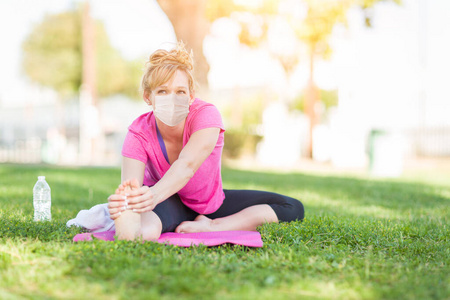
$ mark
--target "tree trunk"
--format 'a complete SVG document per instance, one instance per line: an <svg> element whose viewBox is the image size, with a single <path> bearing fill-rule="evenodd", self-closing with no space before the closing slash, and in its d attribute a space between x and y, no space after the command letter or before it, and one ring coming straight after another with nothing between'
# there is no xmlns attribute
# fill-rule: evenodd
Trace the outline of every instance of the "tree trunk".
<svg viewBox="0 0 450 300"><path fill-rule="evenodd" d="M312 159L313 155L313 130L315 126L318 122L316 111L316 105L319 101L319 91L317 87L314 82L314 49L311 49L310 55L309 60L310 58L310 75L306 89L305 94L305 111L309 119L310 125L309 131L309 135L307 149L307 157Z"/></svg>
<svg viewBox="0 0 450 300"><path fill-rule="evenodd" d="M92 98L93 104L96 102L96 76L95 53L95 29L93 21L90 15L90 5L88 0L83 4L82 15L82 88L88 90Z"/></svg>
<svg viewBox="0 0 450 300"><path fill-rule="evenodd" d="M96 64L95 26L90 14L90 7L89 0L87 0L83 3L82 18L82 83L80 89L80 115L79 156L80 162L84 164L98 163L104 152L102 145L103 135L102 137L101 126L98 118L97 99Z"/></svg>
<svg viewBox="0 0 450 300"><path fill-rule="evenodd" d="M188 49L192 49L194 53L194 75L197 81L200 86L200 90L206 91L208 88L208 81L207 77L209 69L209 65L203 53L203 41L209 29L209 23L205 17L206 0L157 0L160 6L171 22L178 40L182 40Z"/></svg>

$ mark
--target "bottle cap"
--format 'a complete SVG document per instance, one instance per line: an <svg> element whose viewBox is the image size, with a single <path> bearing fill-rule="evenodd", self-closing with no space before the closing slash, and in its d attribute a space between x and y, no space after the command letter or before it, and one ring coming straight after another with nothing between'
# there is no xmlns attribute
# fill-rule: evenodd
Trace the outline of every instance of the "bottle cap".
<svg viewBox="0 0 450 300"><path fill-rule="evenodd" d="M45 180L45 176L38 176L38 180Z"/></svg>

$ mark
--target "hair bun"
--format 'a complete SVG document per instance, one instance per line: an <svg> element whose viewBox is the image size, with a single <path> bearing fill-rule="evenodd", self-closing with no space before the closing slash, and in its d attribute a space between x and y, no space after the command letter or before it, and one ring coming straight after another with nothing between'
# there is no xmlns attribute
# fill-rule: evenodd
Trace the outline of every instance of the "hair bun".
<svg viewBox="0 0 450 300"><path fill-rule="evenodd" d="M186 49L184 43L180 41L177 44L175 48L169 51L161 49L156 51L150 56L148 61L149 67L157 67L163 65L171 65L178 66L185 69L192 71L193 69L193 58L192 51L189 53Z"/></svg>
<svg viewBox="0 0 450 300"><path fill-rule="evenodd" d="M189 89L192 94L194 92L195 80L193 75L194 71L194 63L192 51L188 52L185 47L184 43L181 41L177 43L175 48L169 51L160 49L151 54L148 61L146 62L143 76L141 82L141 91L149 93L155 88L166 82L172 78L177 70L184 71L188 79Z"/></svg>

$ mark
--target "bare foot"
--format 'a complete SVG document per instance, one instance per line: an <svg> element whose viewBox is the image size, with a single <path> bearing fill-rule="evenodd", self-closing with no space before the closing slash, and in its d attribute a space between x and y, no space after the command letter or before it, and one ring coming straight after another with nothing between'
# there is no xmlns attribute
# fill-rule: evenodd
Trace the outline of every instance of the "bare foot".
<svg viewBox="0 0 450 300"><path fill-rule="evenodd" d="M118 190L119 194L124 195L129 191L132 190L138 189L140 188L138 180L136 178L132 178L134 179L124 181L118 188Z"/></svg>
<svg viewBox="0 0 450 300"><path fill-rule="evenodd" d="M181 223L175 230L175 232L180 233L188 233L201 232L205 232L214 231L212 227L212 222L213 220L203 215L198 215L195 219L194 221L186 221Z"/></svg>
<svg viewBox="0 0 450 300"><path fill-rule="evenodd" d="M137 189L141 188L140 187L138 180L136 178L132 178L134 179L129 180L129 185L132 190Z"/></svg>
<svg viewBox="0 0 450 300"><path fill-rule="evenodd" d="M133 240L137 238L141 235L141 218L140 214L132 212L131 210L125 210L120 217L115 220L116 233L117 233L119 240ZM126 196L127 192L139 188L139 183L136 178L131 180L126 180L119 186L118 190L120 194Z"/></svg>

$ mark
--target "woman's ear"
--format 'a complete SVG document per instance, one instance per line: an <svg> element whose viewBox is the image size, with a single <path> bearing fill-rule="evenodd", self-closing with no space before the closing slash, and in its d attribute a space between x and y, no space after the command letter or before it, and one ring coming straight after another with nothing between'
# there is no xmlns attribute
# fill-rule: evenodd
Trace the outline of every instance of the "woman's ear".
<svg viewBox="0 0 450 300"><path fill-rule="evenodd" d="M195 98L195 92L193 91L191 92L190 93L189 106L194 102Z"/></svg>
<svg viewBox="0 0 450 300"><path fill-rule="evenodd" d="M151 95L152 94L147 91L144 91L143 96L144 101L149 105L151 106L152 104Z"/></svg>

